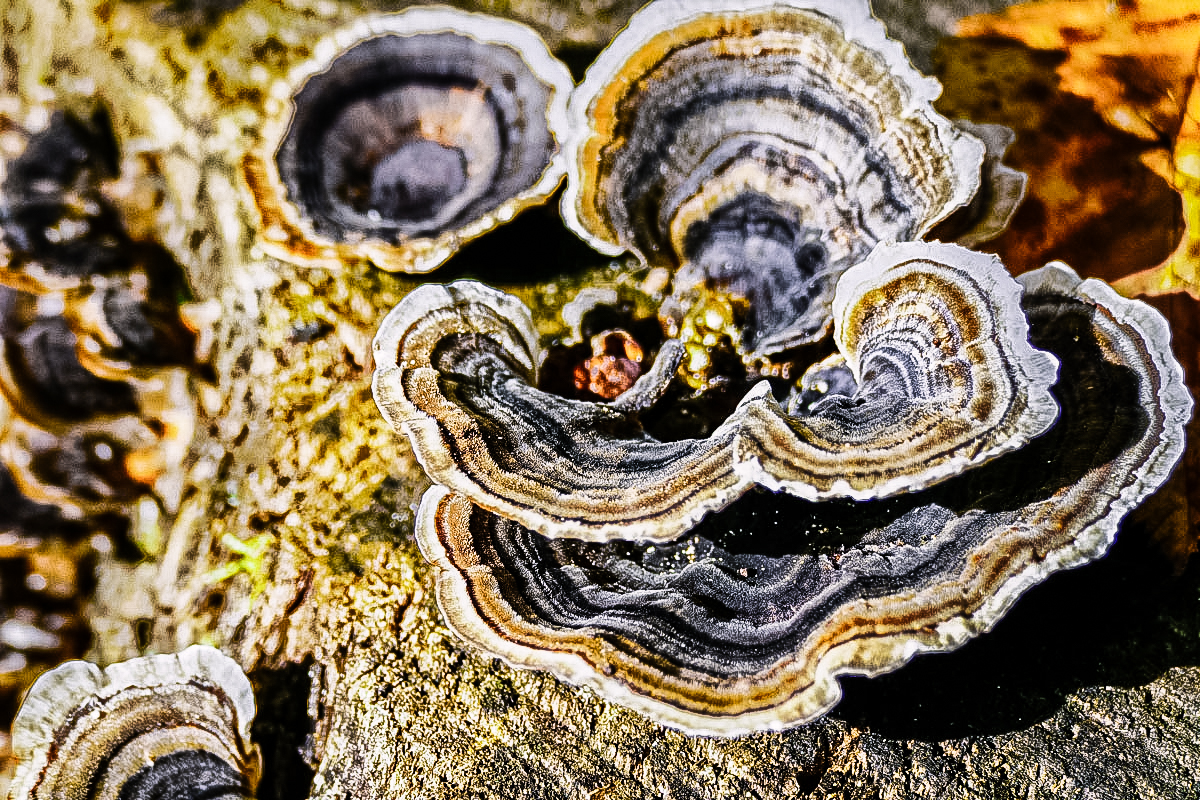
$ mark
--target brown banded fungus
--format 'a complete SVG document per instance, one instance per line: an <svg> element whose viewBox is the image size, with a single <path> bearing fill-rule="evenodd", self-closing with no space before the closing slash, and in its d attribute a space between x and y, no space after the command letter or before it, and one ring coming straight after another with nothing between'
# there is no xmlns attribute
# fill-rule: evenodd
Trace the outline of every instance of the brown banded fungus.
<svg viewBox="0 0 1200 800"><path fill-rule="evenodd" d="M1028 178L1025 174L1004 164L1002 159L1015 139L1015 131L1003 125L974 123L967 120L956 120L957 127L977 137L985 144L986 150L981 172L981 185L972 200L936 225L925 237L930 240L952 241L967 247L975 247L997 237L1006 230L1025 196Z"/></svg>
<svg viewBox="0 0 1200 800"><path fill-rule="evenodd" d="M866 260L842 274L832 305L835 340L857 387L850 395L831 394L805 414L786 414L777 403L744 403L735 469L763 486L810 499L833 497L874 498L925 487L1003 452L1022 447L1052 426L1059 410L1048 389L1057 376L1055 358L1028 345L1028 326L1020 307L1020 289L997 258L951 245L916 243L878 246Z"/></svg>
<svg viewBox="0 0 1200 800"><path fill-rule="evenodd" d="M564 174L558 138L565 127L565 104L574 82L533 31L518 23L436 6L366 19L317 43L312 60L296 68L272 89L261 142L245 161L246 175L262 218L261 244L270 254L286 260L337 267L347 261L366 260L385 270L419 273L436 268L462 244L508 220L525 207L546 201Z"/></svg>
<svg viewBox="0 0 1200 800"><path fill-rule="evenodd" d="M535 388L539 343L529 310L516 298L475 282L463 281L443 286L426 284L407 296L383 321L374 343L374 395L384 417L396 430L406 434L430 478L470 493L493 508L550 534L565 532L596 538L625 535L672 538L693 525L708 509L722 506L745 489L732 467L736 423L731 421L705 440L659 442L649 437L625 406L649 403L670 382L682 354L676 342L661 349L655 364L619 399L620 405L566 399Z"/></svg>
<svg viewBox="0 0 1200 800"><path fill-rule="evenodd" d="M23 288L63 288L76 286L91 275L111 273L126 268L121 246L126 238L116 211L101 197L100 183L117 175L119 154L106 112L99 111L86 118L61 112L53 113L45 129L31 135L22 154L3 164L3 179L0 183L0 232L4 246L13 256L0 266L0 282Z"/></svg>
<svg viewBox="0 0 1200 800"><path fill-rule="evenodd" d="M194 402L183 367L191 363L195 341L181 320L176 300L148 299L147 292L160 292L162 271L142 272L133 263L125 276L83 275L86 285L70 290L23 291L0 285L0 400L13 418L0 434L0 461L28 499L90 514L116 511L145 494L156 493L168 508L174 505L184 457L194 425ZM5 522L5 509L0 509L0 526Z"/></svg>
<svg viewBox="0 0 1200 800"><path fill-rule="evenodd" d="M538 348L531 313L515 298L474 282L421 286L386 317L375 340L374 395L385 418L408 437L428 476L484 507L549 536L668 541L686 532L707 512L722 508L756 484L812 499L836 497L872 498L918 489L1027 442L1050 427L1058 411L1048 391L1055 375L1055 359L1030 347L1016 285L996 259L947 244L881 245L865 263L844 275L835 303L837 341L859 385L854 395L830 397L802 417L785 414L763 381L747 394L730 417L708 438L663 442L643 430L637 413L654 404L676 372L683 350L676 340L662 348L653 367L611 404L566 399L535 389Z"/></svg>
<svg viewBox="0 0 1200 800"><path fill-rule="evenodd" d="M135 388L128 383L98 376L82 363L78 337L64 314L65 304L61 295L44 296L16 291L0 286L0 391L21 416L48 426L64 423L78 423L92 418L134 414L138 408Z"/></svg>
<svg viewBox="0 0 1200 800"><path fill-rule="evenodd" d="M1053 573L1104 555L1123 517L1163 483L1182 454L1192 403L1170 349L1166 321L1147 305L1119 297L1106 284L1080 279L1065 266L1051 265L1021 277L1032 342L1060 359L1055 394L1062 412L1051 430L1020 448L924 490L881 500L813 502L785 494L750 493L672 542L613 541L600 543L541 536L440 485L429 489L418 512L417 537L424 555L438 567L437 594L446 621L462 638L516 666L545 669L671 726L695 733L731 735L798 725L821 715L840 699L839 675L889 672L920 652L950 650L990 628L1024 591ZM821 367L836 382L845 376L834 363Z"/></svg>
<svg viewBox="0 0 1200 800"><path fill-rule="evenodd" d="M937 82L917 73L862 0L659 0L640 11L592 65L569 105L568 186L562 209L567 224L594 247L610 255L630 250L646 263L675 272L674 296L662 313L678 322L700 286L713 286L745 300L747 317L741 346L748 354L768 354L820 339L827 333L832 292L841 272L863 259L877 242L919 239L977 193L985 144L933 111L931 101L941 92Z"/></svg>
<svg viewBox="0 0 1200 800"><path fill-rule="evenodd" d="M150 656L112 665L103 671L87 662L71 661L42 676L31 689L13 725L13 752L19 763L9 792L12 800L118 800L146 800L169 797L181 800L239 800L253 797L259 774L259 755L248 736L255 709L250 683L235 662L211 647L194 646L176 655Z"/></svg>
<svg viewBox="0 0 1200 800"><path fill-rule="evenodd" d="M57 434L15 418L0 439L0 459L23 494L30 500L97 515L131 503L149 492L155 479L162 471L159 439L140 419L127 417L75 426Z"/></svg>
<svg viewBox="0 0 1200 800"><path fill-rule="evenodd" d="M185 322L180 302L191 295L182 268L161 243L133 239L104 191L105 182L120 175L120 148L109 125L109 115L99 108L88 119L58 111L48 117L44 129L29 136L23 152L5 165L0 190L0 233L7 251L0 261L0 393L16 420L1 443L0 456L28 490L34 473L59 475L44 482L53 495L57 489L90 486L84 495L130 499L134 493L115 488L114 482L154 484L165 463L181 460L193 427L194 408L185 370L196 365L197 333ZM134 455L133 474L121 476L121 451Z"/></svg>
<svg viewBox="0 0 1200 800"><path fill-rule="evenodd" d="M5 116L7 160L0 159L0 551L0 706L15 707L17 697L47 668L85 652L91 640L87 607L97 556L135 552L132 535L146 520L178 510L195 422L195 397L189 382L197 360L197 337L180 304L191 297L185 272L168 250L138 225L139 203L124 202L154 182L154 175L139 173L136 158L125 157L102 106L88 114L32 109L22 120Z"/></svg>

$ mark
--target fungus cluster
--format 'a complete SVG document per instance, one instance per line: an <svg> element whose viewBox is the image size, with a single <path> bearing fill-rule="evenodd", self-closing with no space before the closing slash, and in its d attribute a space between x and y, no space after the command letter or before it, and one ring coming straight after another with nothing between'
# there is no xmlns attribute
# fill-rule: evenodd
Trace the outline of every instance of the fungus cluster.
<svg viewBox="0 0 1200 800"><path fill-rule="evenodd" d="M44 668L82 653L88 634L80 613L94 543L125 539L134 502L151 495L169 511L182 491L182 463L194 426L194 401L188 388L187 369L195 363L196 336L180 314L179 299L187 294L182 269L160 244L136 240L125 227L109 189L120 174L120 156L105 112L89 114L52 113L34 130L17 137L21 150L3 163L0 190L0 622L0 691L0 697L13 698Z"/></svg>
<svg viewBox="0 0 1200 800"><path fill-rule="evenodd" d="M563 209L567 224L603 253L631 251L648 264L676 269L676 299L702 284L714 284L746 300L752 320L744 333L751 352L769 352L817 340L829 331L829 307L839 274L865 257L876 242L916 239L978 191L984 147L933 111L930 105L940 87L911 68L899 44L887 38L865 3L728 2L656 2L642 10L594 63L570 102L569 183Z"/></svg>
<svg viewBox="0 0 1200 800"><path fill-rule="evenodd" d="M1101 282L1082 281L1063 265L1052 265L1021 277L1032 341L1061 362L1053 393L1061 409L1051 430L1024 446L924 489L886 499L813 501L792 495L751 493L706 518L670 542L617 539L601 542L540 535L444 486L434 486L422 501L417 528L421 549L439 569L438 596L448 622L465 639L515 665L546 669L670 725L694 732L728 735L801 723L819 716L837 701L839 674L874 674L893 669L918 652L950 649L990 627L1023 591L1060 569L1084 563L1105 553L1123 516L1157 488L1180 457L1190 404L1160 316L1141 303L1120 298ZM855 398L830 395L837 403Z"/></svg>
<svg viewBox="0 0 1200 800"><path fill-rule="evenodd" d="M1055 377L1055 359L1029 346L1016 286L997 260L950 245L911 244L882 247L844 276L834 303L836 339L858 388L854 397L830 397L807 413L786 413L763 383L752 389L722 426L707 438L662 443L642 430L637 416L660 396L678 368L678 343L661 349L654 366L613 403L571 401L534 388L537 341L529 311L514 298L475 282L423 286L412 293L384 320L376 339L375 395L382 413L393 426L406 432L429 477L480 505L541 533L603 541L613 538L667 541L684 534L706 513L722 508L756 485L814 500L841 497L868 499L917 489L1026 443L1049 428L1058 410L1048 390Z"/></svg>
<svg viewBox="0 0 1200 800"><path fill-rule="evenodd" d="M437 597L447 622L461 638L517 666L546 670L689 733L733 735L805 724L838 702L840 676L891 671L919 652L949 650L992 627L1025 590L1056 572L1103 556L1125 515L1162 484L1180 458L1192 405L1160 314L1056 263L1013 280L998 259L967 249L1002 231L1024 193L1024 177L1000 163L1012 135L1001 128L948 121L932 109L938 83L917 73L861 0L657 0L635 15L574 90L567 70L525 26L439 7L372 16L315 42L311 57L272 86L260 138L242 162L265 253L300 265L334 266L361 260L391 271L429 272L465 243L549 197L565 175L563 222L603 254L628 253L672 282L648 339L614 326L588 331L585 357L568 372L571 398L540 380L545 358L532 312L517 298L472 280L417 288L384 319L374 343L374 396L385 419L406 437L433 483L417 509L416 541L437 572ZM0 269L0 492L0 534L71 524L163 487L173 447L186 446L189 420L166 375L190 362L195 344L172 300L183 284L162 285L166 251L133 240L98 186L118 168L115 143L61 114L6 168L0 215L8 261ZM15 797L252 797L259 767L247 734L254 707L245 675L214 650L195 648L100 669L72 662L41 678L14 725ZM701 364L709 338L726 337L744 381L725 384L735 402L704 435L668 435L651 422L688 385L702 404L712 383ZM750 380L764 360L796 367L768 381Z"/></svg>
<svg viewBox="0 0 1200 800"><path fill-rule="evenodd" d="M0 398L0 461L29 499L55 504L77 518L83 513L111 509L153 489L170 498L170 462L180 460L191 434L191 404L183 370L196 362L196 335L181 316L179 299L188 292L181 268L161 245L132 239L102 187L118 176L117 147L103 111L88 119L57 112L44 130L30 136L23 153L8 163L0 190L0 231L6 251L0 264Z"/></svg>
<svg viewBox="0 0 1200 800"><path fill-rule="evenodd" d="M645 421L673 397L691 345L669 337L651 354L619 331L602 331L577 375L590 399L571 399L539 388L540 344L532 315L518 299L475 282L422 286L386 316L375 342L375 398L385 418L406 436L434 484L417 511L416 540L437 571L437 597L449 626L467 641L518 666L545 669L682 730L728 736L810 722L837 702L840 675L888 672L920 652L951 649L990 628L1024 591L1053 573L1103 556L1124 516L1164 482L1181 455L1192 404L1160 314L1056 263L1013 280L996 258L931 239L974 245L1003 230L1024 191L1024 178L999 162L1012 136L1001 128L949 122L930 107L940 87L913 69L864 4L813 0L658 0L637 14L594 64L567 104L565 223L603 253L627 252L672 276L673 288L659 315L668 337L689 326L702 297L719 297L741 337L734 344L745 361L820 353L797 380L751 383L724 421L702 438L657 437Z"/></svg>

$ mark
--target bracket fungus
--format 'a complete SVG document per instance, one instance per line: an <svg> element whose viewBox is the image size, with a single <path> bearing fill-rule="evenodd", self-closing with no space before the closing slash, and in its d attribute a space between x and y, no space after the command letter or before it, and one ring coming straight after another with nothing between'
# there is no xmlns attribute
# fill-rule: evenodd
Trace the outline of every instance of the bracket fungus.
<svg viewBox="0 0 1200 800"><path fill-rule="evenodd" d="M1020 448L1052 426L1059 409L1049 391L1058 367L1053 356L1029 346L1028 326L1020 308L1020 289L997 258L950 245L915 242L880 246L840 277L832 306L835 341L857 388L851 395L829 395L805 414L785 414L777 403L745 404L735 469L763 486L810 499L849 497L864 500L922 488L1007 451Z"/></svg>
<svg viewBox="0 0 1200 800"><path fill-rule="evenodd" d="M984 143L932 110L940 85L915 70L863 0L661 0L645 7L600 55L571 99L567 189L562 208L566 224L598 250L614 255L629 249L648 264L675 271L674 300L663 313L679 317L697 286L711 283L745 300L749 317L742 345L752 355L768 354L817 340L827 334L832 291L841 272L863 259L877 242L916 240L977 194L985 150Z"/></svg>
<svg viewBox="0 0 1200 800"><path fill-rule="evenodd" d="M8 119L7 160L0 160L0 538L0 635L0 672L0 704L9 705L45 668L82 654L89 645L91 614L86 610L97 557L132 543L139 522L179 509L195 424L196 400L190 382L197 364L198 336L183 304L191 296L184 270L162 243L150 239L130 214L147 206L127 201L154 178L137 172L137 159L125 160L103 105L84 113L40 109L19 120Z"/></svg>
<svg viewBox="0 0 1200 800"><path fill-rule="evenodd" d="M262 220L260 241L265 251L281 259L336 268L347 261L366 260L385 270L418 273L434 269L464 243L506 221L527 206L546 201L564 175L559 139L565 127L565 107L573 82L565 66L554 58L534 31L516 22L446 8L429 7L369 18L332 34L313 46L314 56L272 87L260 143L244 160L245 173Z"/></svg>
<svg viewBox="0 0 1200 800"><path fill-rule="evenodd" d="M107 273L125 268L120 245L125 237L115 210L101 197L100 182L117 175L119 155L106 112L98 111L87 118L60 112L53 113L44 130L30 136L22 153L4 164L3 179L0 183L0 228L6 248L20 257L0 265L0 281L22 288L64 288L78 285L90 275Z"/></svg>
<svg viewBox="0 0 1200 800"><path fill-rule="evenodd" d="M167 509L174 508L182 481L183 463L194 426L194 403L186 372L196 364L197 336L188 324L180 300L190 295L183 269L159 242L134 239L105 190L121 174L120 152L106 112L99 106L88 118L60 111L48 115L42 130L30 134L20 155L6 163L0 190L0 230L6 250L0 261L0 404L6 404L13 420L0 431L0 458L6 474L30 501L54 503L76 517L118 511L140 496L155 493ZM0 508L0 527L10 521Z"/></svg>
<svg viewBox="0 0 1200 800"><path fill-rule="evenodd" d="M957 127L982 141L986 149L982 167L980 188L970 202L956 210L936 225L925 237L930 240L951 241L972 248L997 237L1006 230L1025 196L1028 179L1027 175L1004 164L1002 159L1016 138L1015 132L1006 126L994 124L980 124L961 119L954 122Z"/></svg>
<svg viewBox="0 0 1200 800"><path fill-rule="evenodd" d="M43 675L30 690L13 725L13 752L19 762L9 792L14 800L59 799L85 800L165 798L239 800L253 797L259 774L259 756L248 735L255 710L251 684L236 663L211 647L193 646L178 654L150 656L115 664L103 670L89 663L73 660Z"/></svg>
<svg viewBox="0 0 1200 800"><path fill-rule="evenodd" d="M666 724L693 733L731 735L803 724L826 712L841 697L837 676L891 671L919 652L948 650L989 629L1025 590L1055 572L1098 558L1109 548L1122 518L1164 482L1181 455L1192 406L1164 319L1147 305L1119 297L1104 283L1080 279L1064 265L1051 265L1021 277L1032 342L1060 359L1054 394L1062 410L1053 428L1027 445L921 491L880 500L815 502L785 494L750 493L672 542L612 541L601 543L541 536L441 485L429 489L418 512L417 543L438 570L437 595L446 621L462 638L516 666L545 669Z"/></svg>
<svg viewBox="0 0 1200 800"><path fill-rule="evenodd" d="M682 354L678 341L662 348L654 366L613 403L570 400L536 389L537 338L529 311L517 299L474 282L423 286L406 297L383 321L375 341L374 395L386 420L407 436L430 478L468 496L471 501L544 534L592 539L674 539L757 484L813 500L833 497L872 498L918 489L1028 442L1051 426L1058 410L1047 389L1054 380L1055 359L1030 347L1016 285L996 259L948 244L881 245L862 265L844 274L834 303L836 340L860 386L853 397L830 397L806 415L786 415L763 382L749 392L731 416L708 438L664 442L653 438L639 425L638 412L654 404L674 375Z"/></svg>
<svg viewBox="0 0 1200 800"><path fill-rule="evenodd" d="M81 362L77 336L63 314L64 308L61 298L52 296L44 300L38 295L12 290L0 285L0 390L11 405L24 417L51 426L58 422L80 422L92 418L136 413L138 407L135 389L130 383L98 376Z"/></svg>

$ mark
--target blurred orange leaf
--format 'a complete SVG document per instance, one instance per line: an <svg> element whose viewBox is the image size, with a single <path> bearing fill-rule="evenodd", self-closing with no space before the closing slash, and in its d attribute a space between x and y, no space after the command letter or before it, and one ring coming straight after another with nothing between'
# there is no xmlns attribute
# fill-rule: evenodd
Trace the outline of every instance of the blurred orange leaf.
<svg viewBox="0 0 1200 800"><path fill-rule="evenodd" d="M1178 191L1183 205L1183 235L1176 248L1159 263L1119 278L1115 286L1126 294L1157 294L1184 291L1200 298L1200 98L1196 90L1197 55L1200 50L1200 3L1172 0L1041 0L1012 7L999 14L968 17L959 22L959 34L965 37L1003 37L1021 42L1032 49L1061 52L1062 58L1056 69L1060 91L1088 99L1108 124L1147 143L1141 161Z"/></svg>
<svg viewBox="0 0 1200 800"><path fill-rule="evenodd" d="M996 14L964 18L959 24L959 37L945 40L935 56L945 91L938 105L945 114L1010 125L1018 135L1006 161L1030 175L1028 197L1005 234L990 245L1017 274L1053 259L1064 259L1084 275L1109 281L1128 296L1143 295L1170 320L1174 353L1183 365L1193 394L1200 397L1200 94L1197 78L1200 43L1200 0L1036 0ZM1194 418L1188 430L1189 447L1173 479L1137 515L1163 553L1181 571L1200 543L1200 421Z"/></svg>

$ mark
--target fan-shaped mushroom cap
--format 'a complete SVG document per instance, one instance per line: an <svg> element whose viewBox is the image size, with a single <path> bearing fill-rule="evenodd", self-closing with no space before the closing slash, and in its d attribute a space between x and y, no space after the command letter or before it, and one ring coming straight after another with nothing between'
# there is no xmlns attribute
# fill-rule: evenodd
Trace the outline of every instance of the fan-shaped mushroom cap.
<svg viewBox="0 0 1200 800"><path fill-rule="evenodd" d="M176 655L149 656L113 665L103 670L83 661L71 661L41 676L31 689L13 725L13 752L19 763L10 790L13 800L105 800L172 797L181 800L239 800L253 797L259 770L258 752L249 742L249 729L255 710L250 682L233 661L210 647L196 645Z"/></svg>
<svg viewBox="0 0 1200 800"><path fill-rule="evenodd" d="M517 666L547 670L673 727L695 733L730 735L802 724L826 712L840 698L839 675L889 672L919 652L948 650L989 629L1023 592L1053 573L1098 558L1109 548L1123 517L1165 481L1182 454L1192 403L1170 350L1168 326L1158 313L1058 264L1021 277L1033 342L1057 356L1062 365L1055 391L1063 413L1052 430L1024 447L923 491L872 502L812 502L781 494L750 494L673 542L588 542L546 538L485 510L442 486L430 488L418 511L417 538L422 551L439 569L437 596L448 625L465 640Z"/></svg>
<svg viewBox="0 0 1200 800"><path fill-rule="evenodd" d="M760 382L709 438L662 442L643 432L636 413L650 405L674 374L680 355L678 343L662 348L656 365L613 404L568 400L534 388L537 341L529 311L515 298L474 282L424 286L406 297L385 319L375 340L375 398L386 419L409 438L429 477L490 510L544 534L602 540L610 538L672 540L691 528L705 513L723 507L756 483L808 498L884 496L925 486L1021 445L1048 428L1058 411L1047 389L1054 382L1055 359L1030 347L1015 284L997 260L952 245L913 244L880 247L861 267L845 274L836 303L838 342L860 384L853 397L831 398L805 416L788 416Z"/></svg>
<svg viewBox="0 0 1200 800"><path fill-rule="evenodd" d="M761 485L811 499L835 496L869 499L928 486L1001 453L1020 448L1053 425L1059 410L1048 389L1056 381L1056 359L1028 344L1028 326L1020 307L1020 289L997 258L952 245L916 243L878 246L865 261L842 274L833 303L835 339L857 386L850 395L830 395L807 414L788 415L776 403L746 404L736 455L738 471Z"/></svg>
<svg viewBox="0 0 1200 800"><path fill-rule="evenodd" d="M178 480L194 423L194 401L183 371L163 368L161 362L182 362L191 349L191 340L172 335L170 315L158 319L113 281L116 288L83 298L52 291L37 295L0 286L0 404L13 419L0 430L0 458L17 487L31 501L54 504L75 514L108 512L154 490L169 508L175 502ZM99 344L92 333L98 330L109 339ZM126 356L125 362L104 357L111 354ZM110 285L107 278L94 278L102 286Z"/></svg>
<svg viewBox="0 0 1200 800"><path fill-rule="evenodd" d="M262 218L261 245L274 256L287 260L331 266L362 259L389 271L424 272L435 268L463 243L508 220L525 207L545 201L564 174L558 139L565 128L565 101L573 85L569 73L532 30L518 23L448 8L430 7L370 18L330 35L314 47L315 56L274 87L267 104L270 117L258 148L246 159L246 175Z"/></svg>
<svg viewBox="0 0 1200 800"><path fill-rule="evenodd" d="M45 298L0 286L0 390L17 412L27 419L53 425L58 422L74 423L97 417L108 417L134 413L138 409L135 388L128 383L101 377L88 370L80 359L77 336L63 314L64 304L61 297L52 296Z"/></svg>
<svg viewBox="0 0 1200 800"><path fill-rule="evenodd" d="M5 480L36 504L52 503L71 516L111 512L152 490L167 509L174 509L181 486L184 456L194 427L195 403L185 370L196 363L197 336L184 320L179 299L191 295L183 269L160 243L132 238L102 187L103 181L117 176L120 148L103 107L86 117L56 111L24 143L24 151L5 165L0 188L0 234L6 246L0 264L0 405L10 406L13 422L0 435L0 461L5 465Z"/></svg>
<svg viewBox="0 0 1200 800"><path fill-rule="evenodd" d="M76 286L93 275L128 269L123 248L128 241L116 211L100 197L100 181L116 176L119 158L118 148L106 115L100 110L87 119L57 111L52 114L44 129L30 137L22 154L3 165L0 186L0 236L6 249L21 255L19 261L0 263L0 281L24 288L64 288Z"/></svg>
<svg viewBox="0 0 1200 800"><path fill-rule="evenodd" d="M658 0L639 12L594 63L570 101L571 137L568 146L568 188L563 200L563 218L579 235L606 254L631 250L649 264L676 269L676 299L704 281L747 299L753 316L744 345L751 353L770 352L817 339L827 331L829 303L839 274L865 256L877 242L917 239L976 194L985 145L933 111L930 103L941 92L937 82L917 73L862 0Z"/></svg>
<svg viewBox="0 0 1200 800"><path fill-rule="evenodd" d="M375 339L374 395L382 413L393 427L407 435L427 473L436 481L468 489L491 506L549 532L604 538L621 534L671 537L695 523L708 509L724 505L744 490L744 480L733 472L733 441L737 422L728 422L706 439L659 443L643 431L635 416L617 405L570 400L536 389L537 337L529 311L518 299L475 282L463 281L444 286L426 285L409 294L385 319ZM662 349L657 363L629 391L633 397L652 396L672 378L681 354L677 342Z"/></svg>

